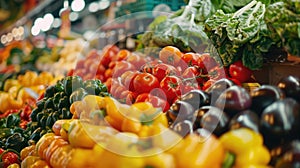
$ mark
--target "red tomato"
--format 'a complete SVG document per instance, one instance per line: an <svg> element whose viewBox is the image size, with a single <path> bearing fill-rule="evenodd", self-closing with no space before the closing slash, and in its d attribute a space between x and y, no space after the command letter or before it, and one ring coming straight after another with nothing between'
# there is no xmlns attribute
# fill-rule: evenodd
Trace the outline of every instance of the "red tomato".
<svg viewBox="0 0 300 168"><path fill-rule="evenodd" d="M100 64L97 66L96 75L101 74L101 75L105 72L106 68L101 64ZM94 72L92 71L90 70L90 72Z"/></svg>
<svg viewBox="0 0 300 168"><path fill-rule="evenodd" d="M113 74L112 69L106 69L104 73L104 80L106 80L111 77L112 77Z"/></svg>
<svg viewBox="0 0 300 168"><path fill-rule="evenodd" d="M112 61L108 64L108 68L113 69L115 66L117 62L118 61Z"/></svg>
<svg viewBox="0 0 300 168"><path fill-rule="evenodd" d="M136 99L137 95L135 92L133 92L129 91L128 93L127 91L126 100L126 104L130 105L134 103Z"/></svg>
<svg viewBox="0 0 300 168"><path fill-rule="evenodd" d="M100 62L103 66L108 67L109 63L112 61L112 57L113 57L119 52L119 48L116 46L112 45L108 45L104 47L103 50L102 55L100 61Z"/></svg>
<svg viewBox="0 0 300 168"><path fill-rule="evenodd" d="M121 94L125 91L127 91L126 87L122 85L119 81L115 80L113 80L112 83L111 87L111 91L110 92L113 97L117 99L122 99L126 98L126 94L125 96Z"/></svg>
<svg viewBox="0 0 300 168"><path fill-rule="evenodd" d="M148 102L149 100L149 95L151 94L147 93L141 93L143 94L139 94L136 98L135 102Z"/></svg>
<svg viewBox="0 0 300 168"><path fill-rule="evenodd" d="M213 68L217 66L218 66L218 64L215 60L215 59L210 56L209 53L205 53L201 55L198 60L198 65L201 69L205 69L205 70L209 71Z"/></svg>
<svg viewBox="0 0 300 168"><path fill-rule="evenodd" d="M209 80L205 82L202 88L202 90L206 91L212 84L216 82L217 81L213 79L209 79Z"/></svg>
<svg viewBox="0 0 300 168"><path fill-rule="evenodd" d="M133 83L134 91L139 94L144 93L148 93L155 88L158 88L159 86L159 82L156 77L151 74L147 73L141 73L135 76L137 77L134 78Z"/></svg>
<svg viewBox="0 0 300 168"><path fill-rule="evenodd" d="M76 75L82 77L86 75L88 73L86 69L84 68L80 68L82 69L77 69L75 70L73 75Z"/></svg>
<svg viewBox="0 0 300 168"><path fill-rule="evenodd" d="M83 80L86 81L84 80L94 79L95 78L95 74L91 73L87 73L87 74L83 76Z"/></svg>
<svg viewBox="0 0 300 168"><path fill-rule="evenodd" d="M179 64L176 66L176 68L179 73L183 73L185 69L187 69L189 67L187 63L183 60L180 60Z"/></svg>
<svg viewBox="0 0 300 168"><path fill-rule="evenodd" d="M153 69L153 73L152 73L160 82L165 76L172 75L179 75L179 72L178 71L174 66L163 63L155 65Z"/></svg>
<svg viewBox="0 0 300 168"><path fill-rule="evenodd" d="M130 51L125 49L123 49L119 50L119 51L113 58L112 56L112 61L120 61L125 59L131 55L131 52Z"/></svg>
<svg viewBox="0 0 300 168"><path fill-rule="evenodd" d="M78 60L76 64L76 68L74 69L80 69L84 68L85 60L81 59L79 60Z"/></svg>
<svg viewBox="0 0 300 168"><path fill-rule="evenodd" d="M94 64L95 64L96 60L94 59L85 59L84 64L84 68L88 70L91 65Z"/></svg>
<svg viewBox="0 0 300 168"><path fill-rule="evenodd" d="M132 64L139 69L145 64L146 64L146 63L151 61L150 57L146 57L133 53L131 55L126 58L126 62L127 61Z"/></svg>
<svg viewBox="0 0 300 168"><path fill-rule="evenodd" d="M109 51L115 54L117 54L118 53L120 49L115 45L106 45L103 49L104 52Z"/></svg>
<svg viewBox="0 0 300 168"><path fill-rule="evenodd" d="M163 48L162 48L160 52L159 53L159 57L162 62L172 65L176 66L180 62L182 53L181 52L178 48L171 46L167 46Z"/></svg>
<svg viewBox="0 0 300 168"><path fill-rule="evenodd" d="M200 73L198 68L196 66L192 66L190 67L189 67L186 69L184 71L181 76L183 77L181 78L187 79L196 80L196 79Z"/></svg>
<svg viewBox="0 0 300 168"><path fill-rule="evenodd" d="M239 60L235 62L229 66L229 73L231 77L238 80L242 83L246 82L251 79L252 73L252 71L248 68L244 66L241 60Z"/></svg>
<svg viewBox="0 0 300 168"><path fill-rule="evenodd" d="M73 76L74 72L74 69L73 69L69 70L69 72L67 74L67 76Z"/></svg>
<svg viewBox="0 0 300 168"><path fill-rule="evenodd" d="M153 60L155 61L148 62L141 66L140 71L142 72L146 72L152 74L153 74L153 70L156 64L157 65L159 62L157 60Z"/></svg>
<svg viewBox="0 0 300 168"><path fill-rule="evenodd" d="M124 86L130 91L134 91L133 82L134 78L141 72L135 71L127 71L121 75L121 81Z"/></svg>
<svg viewBox="0 0 300 168"><path fill-rule="evenodd" d="M209 71L209 75L211 79L218 80L223 78L227 78L228 77L226 71L227 70L223 67L217 67L219 66L215 67Z"/></svg>
<svg viewBox="0 0 300 168"><path fill-rule="evenodd" d="M156 96L151 95L149 99L149 101L153 106L157 108L161 108L163 111L164 112L168 111L170 107L169 103L167 101Z"/></svg>
<svg viewBox="0 0 300 168"><path fill-rule="evenodd" d="M167 96L168 102L173 102L173 98L174 99L177 97L181 96L182 89L183 87L181 79L176 76L166 76L160 83L160 88L164 91Z"/></svg>
<svg viewBox="0 0 300 168"><path fill-rule="evenodd" d="M137 70L136 69L136 67L130 63L124 60L120 61L118 61L112 71L112 76L115 78L119 77L124 73L127 71Z"/></svg>
<svg viewBox="0 0 300 168"><path fill-rule="evenodd" d="M201 88L198 84L198 83L193 82L191 83L185 83L185 85L183 87L183 93L181 94L184 94L190 92L192 90L200 90Z"/></svg>
<svg viewBox="0 0 300 168"><path fill-rule="evenodd" d="M154 107L159 108L161 108L165 113L170 107L170 106L168 102L167 101L156 96L154 96L148 93L145 93L138 95L136 98L135 102L147 102L151 103Z"/></svg>
<svg viewBox="0 0 300 168"><path fill-rule="evenodd" d="M160 88L155 88L151 90L150 94L154 96L156 96L164 100L167 100L167 96L164 91Z"/></svg>
<svg viewBox="0 0 300 168"><path fill-rule="evenodd" d="M227 78L232 81L235 85L242 86L242 85L240 81L234 78Z"/></svg>
<svg viewBox="0 0 300 168"><path fill-rule="evenodd" d="M97 50L95 49L93 49L87 54L86 59L95 59L99 58L99 55Z"/></svg>
<svg viewBox="0 0 300 168"><path fill-rule="evenodd" d="M104 83L106 85L109 92L111 91L112 82L112 78L108 78Z"/></svg>
<svg viewBox="0 0 300 168"><path fill-rule="evenodd" d="M200 56L198 55L200 54L189 52L184 54L183 54L181 58L188 66L191 66L198 65L198 61Z"/></svg>

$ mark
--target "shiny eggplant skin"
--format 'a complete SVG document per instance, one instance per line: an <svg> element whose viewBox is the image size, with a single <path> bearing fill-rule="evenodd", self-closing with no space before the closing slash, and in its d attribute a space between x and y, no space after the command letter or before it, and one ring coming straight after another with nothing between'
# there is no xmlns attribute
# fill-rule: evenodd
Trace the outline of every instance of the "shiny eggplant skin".
<svg viewBox="0 0 300 168"><path fill-rule="evenodd" d="M279 158L277 155L276 159L273 154L272 156L272 149L271 151L272 161L276 162L275 163L275 168L300 168L300 142L299 140L295 140L286 145L282 146L280 147L282 148L277 148L277 151L280 151Z"/></svg>
<svg viewBox="0 0 300 168"><path fill-rule="evenodd" d="M215 105L217 107L224 110L230 117L232 117L239 112L247 109L251 106L252 102L251 96L250 95L248 91L244 88L240 86L234 85L236 86L232 86L224 91L219 97L216 102Z"/></svg>
<svg viewBox="0 0 300 168"><path fill-rule="evenodd" d="M211 106L204 106L195 111L194 116L195 114L194 130L199 129L197 128L202 128L216 135L217 136L219 136L225 132L228 131L229 118L226 113L215 107Z"/></svg>
<svg viewBox="0 0 300 168"><path fill-rule="evenodd" d="M287 142L293 139L295 139L299 138L300 126L300 105L294 99L290 98L284 98L284 99L276 101L264 109L260 119L261 133L263 134L265 142L266 142L267 146L270 146L282 144Z"/></svg>
<svg viewBox="0 0 300 168"><path fill-rule="evenodd" d="M184 120L188 120L193 121L194 113L194 109L189 103L179 100L173 103L170 108L167 112L167 116L172 123L175 122Z"/></svg>
<svg viewBox="0 0 300 168"><path fill-rule="evenodd" d="M260 124L260 120L257 114L254 112L250 110L244 110L235 115L230 121L229 126L230 129L237 129L243 127L251 129L255 131L255 132L259 132Z"/></svg>
<svg viewBox="0 0 300 168"><path fill-rule="evenodd" d="M278 88L279 87L285 93L286 97L289 97L294 99L300 103L300 78L295 76L290 76L292 75L284 77L277 83Z"/></svg>
<svg viewBox="0 0 300 168"><path fill-rule="evenodd" d="M209 94L201 90L191 90L191 91L187 93L182 96L181 97L179 100L189 103L194 109L197 109L201 107L202 106L211 104L210 103L210 98Z"/></svg>
<svg viewBox="0 0 300 168"><path fill-rule="evenodd" d="M214 83L207 89L204 91L206 92L210 95L211 99L211 101L212 103L216 102L216 101L219 97L226 89L230 88L230 87L235 85L234 82L226 78L221 78L223 79L220 79Z"/></svg>
<svg viewBox="0 0 300 168"><path fill-rule="evenodd" d="M278 87L271 85L262 85L262 86L251 91L250 93L252 100L252 104L250 108L252 111L256 112L257 115L260 116L264 109L271 104L277 100L282 99L285 97L283 91L278 88Z"/></svg>
<svg viewBox="0 0 300 168"><path fill-rule="evenodd" d="M183 120L179 121L173 124L173 126L172 124L170 128L177 133L183 137L187 136L188 134L193 133L193 125L192 121L188 120Z"/></svg>

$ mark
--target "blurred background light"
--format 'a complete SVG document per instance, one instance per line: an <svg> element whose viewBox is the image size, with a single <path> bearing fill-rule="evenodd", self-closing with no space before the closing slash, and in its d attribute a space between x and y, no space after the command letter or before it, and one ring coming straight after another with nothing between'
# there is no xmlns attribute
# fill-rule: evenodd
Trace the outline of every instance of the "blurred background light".
<svg viewBox="0 0 300 168"><path fill-rule="evenodd" d="M71 4L71 9L76 12L79 12L83 10L85 6L85 1L83 0L73 0Z"/></svg>

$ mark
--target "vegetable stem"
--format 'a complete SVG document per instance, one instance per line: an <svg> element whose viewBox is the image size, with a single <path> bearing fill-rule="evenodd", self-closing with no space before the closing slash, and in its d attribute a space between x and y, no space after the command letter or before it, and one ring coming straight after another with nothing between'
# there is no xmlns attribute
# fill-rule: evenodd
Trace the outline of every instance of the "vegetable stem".
<svg viewBox="0 0 300 168"><path fill-rule="evenodd" d="M254 6L254 4L255 6L257 2L258 1L254 0L252 1L248 4L242 8L238 10L238 11L234 13L233 18L239 17L241 15L247 10Z"/></svg>
<svg viewBox="0 0 300 168"><path fill-rule="evenodd" d="M248 27L250 24L250 23L254 16L252 15L258 11L262 4L261 2L258 2L255 7L251 13L249 18L247 19L246 24Z"/></svg>

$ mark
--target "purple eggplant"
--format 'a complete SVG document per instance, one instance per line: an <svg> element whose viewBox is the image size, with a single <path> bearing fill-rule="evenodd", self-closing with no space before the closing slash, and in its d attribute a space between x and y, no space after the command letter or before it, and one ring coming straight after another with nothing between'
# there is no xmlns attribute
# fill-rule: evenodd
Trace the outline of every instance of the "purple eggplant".
<svg viewBox="0 0 300 168"><path fill-rule="evenodd" d="M209 94L201 90L191 90L191 91L187 93L182 96L181 97L179 100L189 103L194 109L197 109L203 106L211 104L210 103L210 98Z"/></svg>
<svg viewBox="0 0 300 168"><path fill-rule="evenodd" d="M253 130L257 132L259 132L260 119L259 119L258 115L254 112L250 110L245 110L235 115L230 121L229 128L232 129L237 129L243 127L245 127Z"/></svg>
<svg viewBox="0 0 300 168"><path fill-rule="evenodd" d="M300 78L295 76L289 76L282 78L277 84L277 86L281 89L282 89L286 96L286 97L290 97L294 99L300 103Z"/></svg>
<svg viewBox="0 0 300 168"><path fill-rule="evenodd" d="M189 134L192 133L193 133L193 125L192 121L188 120L183 120L179 121L173 124L173 126L172 124L170 128L174 131L176 132L183 137L184 137Z"/></svg>
<svg viewBox="0 0 300 168"><path fill-rule="evenodd" d="M235 85L234 82L226 78L223 78L219 80L214 83L207 89L204 91L207 92L209 95L210 93L211 98L211 102L213 102L214 103L223 92L230 87Z"/></svg>
<svg viewBox="0 0 300 168"><path fill-rule="evenodd" d="M283 151L280 157L276 158L275 162L276 160L275 168L299 168L300 166L300 141L293 141L287 145L284 145L288 147L278 148L280 152L281 148ZM274 159L273 157L272 159Z"/></svg>
<svg viewBox="0 0 300 168"><path fill-rule="evenodd" d="M224 112L217 108L212 106L204 106L194 112L195 117L195 121L193 126L195 130L199 128L203 128L209 131L217 136L219 136L228 130L229 117Z"/></svg>
<svg viewBox="0 0 300 168"><path fill-rule="evenodd" d="M284 94L282 90L281 91L278 87L271 85L262 85L262 86L251 91L250 94L252 98L252 104L250 108L253 111L260 116L264 109L271 104L277 100L284 98Z"/></svg>
<svg viewBox="0 0 300 168"><path fill-rule="evenodd" d="M267 144L267 146L271 146L280 144L284 143L293 139L299 138L300 124L300 105L294 99L290 98L284 98L284 99L276 101L267 107L265 109L262 114L260 122L261 128L260 130L264 137Z"/></svg>
<svg viewBox="0 0 300 168"><path fill-rule="evenodd" d="M179 121L185 120L189 120L193 121L193 119L194 115L193 115L195 110L194 109L189 103L182 101L178 100L173 103L170 108L167 112L167 116L172 123Z"/></svg>
<svg viewBox="0 0 300 168"><path fill-rule="evenodd" d="M238 113L239 112L248 109L251 105L252 102L251 97L248 91L244 88L240 86L234 85L236 86L231 86L231 87L227 89L220 95L215 104L215 106L221 109L225 109L223 110L231 117Z"/></svg>

